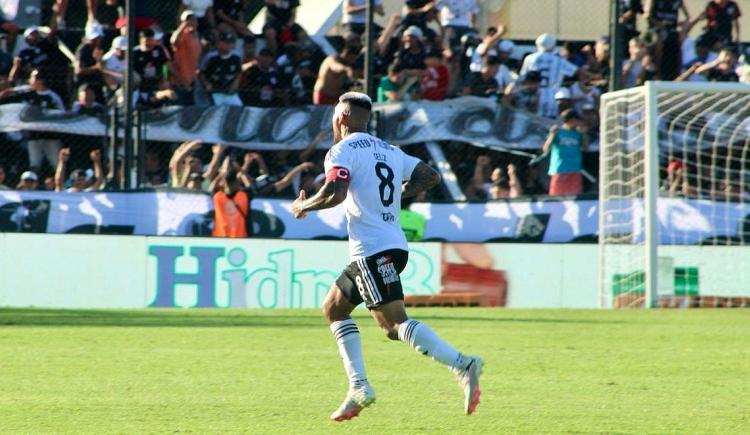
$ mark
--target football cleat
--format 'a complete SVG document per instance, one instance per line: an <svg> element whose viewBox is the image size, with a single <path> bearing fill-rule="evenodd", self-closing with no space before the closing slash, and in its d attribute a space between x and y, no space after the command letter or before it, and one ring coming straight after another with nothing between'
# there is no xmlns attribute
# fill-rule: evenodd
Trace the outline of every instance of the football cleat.
<svg viewBox="0 0 750 435"><path fill-rule="evenodd" d="M368 383L363 386L352 389L350 389L344 401L336 411L330 416L331 420L337 421L339 422L349 420L359 415L360 411L374 403L376 399L374 390L372 388Z"/></svg>
<svg viewBox="0 0 750 435"><path fill-rule="evenodd" d="M456 376L460 385L464 391L465 397L465 411L468 416L473 413L479 403L481 391L479 385L479 378L482 372L483 362L480 357L469 357L471 360L465 369L456 371Z"/></svg>

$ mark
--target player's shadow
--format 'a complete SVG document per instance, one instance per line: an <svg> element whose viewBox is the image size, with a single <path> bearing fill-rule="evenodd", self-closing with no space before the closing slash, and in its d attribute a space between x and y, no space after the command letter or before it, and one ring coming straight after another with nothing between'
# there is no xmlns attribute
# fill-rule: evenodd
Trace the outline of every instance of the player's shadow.
<svg viewBox="0 0 750 435"><path fill-rule="evenodd" d="M209 310L205 309L187 310L172 309L134 310L78 310L74 309L2 308L0 312L0 328L7 326L46 326L79 327L95 326L130 327L264 327L272 328L277 327L305 328L326 326L324 318L316 312L312 314L282 314L269 311L265 314L257 310L241 310L225 309Z"/></svg>

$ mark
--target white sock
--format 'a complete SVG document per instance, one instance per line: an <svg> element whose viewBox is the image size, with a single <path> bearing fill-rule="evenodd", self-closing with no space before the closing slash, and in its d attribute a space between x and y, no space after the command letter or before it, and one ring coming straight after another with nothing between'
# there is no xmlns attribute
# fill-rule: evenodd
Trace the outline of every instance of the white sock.
<svg viewBox="0 0 750 435"><path fill-rule="evenodd" d="M331 322L330 328L336 340L346 373L349 380L350 387L356 387L367 383L367 379L364 362L362 355L360 334L355 322L351 319L340 321Z"/></svg>
<svg viewBox="0 0 750 435"><path fill-rule="evenodd" d="M415 320L410 319L399 325L398 335L399 339L409 345L418 352L433 359L447 366L452 370L465 369L470 360L466 358L449 344L444 341L427 326Z"/></svg>

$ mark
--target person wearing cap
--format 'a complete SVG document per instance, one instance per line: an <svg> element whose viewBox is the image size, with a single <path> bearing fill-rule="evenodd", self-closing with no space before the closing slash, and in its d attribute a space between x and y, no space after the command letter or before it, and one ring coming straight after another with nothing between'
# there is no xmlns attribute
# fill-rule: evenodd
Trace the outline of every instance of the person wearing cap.
<svg viewBox="0 0 750 435"><path fill-rule="evenodd" d="M36 173L32 171L26 171L21 174L19 182L16 187L16 190L28 191L32 191L37 190L39 185L39 181L38 177Z"/></svg>
<svg viewBox="0 0 750 435"><path fill-rule="evenodd" d="M550 153L550 161L548 173L550 176L549 195L553 196L564 195L579 195L583 190L582 177L581 173L582 167L582 152L588 151L588 140L586 126L582 123L578 114L572 109L567 109L561 114L562 126L553 124L543 147L543 153Z"/></svg>
<svg viewBox="0 0 750 435"><path fill-rule="evenodd" d="M18 86L0 91L0 104L17 103L23 103L44 109L64 110L65 106L60 96L50 89L47 83L46 69L34 69L31 74L27 86ZM53 168L57 163L57 153L61 145L60 141L54 133L39 131L39 132L26 132L29 160L32 170L38 171L45 157Z"/></svg>
<svg viewBox="0 0 750 435"><path fill-rule="evenodd" d="M495 78L500 66L499 58L490 56L485 58L484 64L480 72L471 72L467 77L463 85L462 95L466 96L491 97L499 97L503 90Z"/></svg>
<svg viewBox="0 0 750 435"><path fill-rule="evenodd" d="M214 105L228 105L239 106L243 105L238 92L242 69L242 63L240 57L233 51L235 44L235 34L228 32L221 32L216 45L216 49L206 54L201 63L200 68L199 78L203 87L211 96Z"/></svg>
<svg viewBox="0 0 750 435"><path fill-rule="evenodd" d="M426 49L425 56L426 73L422 76L420 85L421 95L422 99L433 101L440 101L445 99L447 95L450 83L450 73L447 66L443 63L442 52L436 48Z"/></svg>
<svg viewBox="0 0 750 435"><path fill-rule="evenodd" d="M76 87L86 84L90 85L96 94L98 101L104 102L104 98L103 87L105 83L102 64L101 62L103 54L100 44L103 37L102 31L99 27L91 26L87 31L81 44L76 51L75 74L75 83Z"/></svg>
<svg viewBox="0 0 750 435"><path fill-rule="evenodd" d="M569 87L561 87L554 95L558 115L561 114L565 111L573 108L573 101Z"/></svg>
<svg viewBox="0 0 750 435"><path fill-rule="evenodd" d="M410 26L403 32L402 39L403 48L396 54L395 62L399 64L407 76L421 78L426 68L424 61L424 55L425 53L423 39L423 32L418 26Z"/></svg>
<svg viewBox="0 0 750 435"><path fill-rule="evenodd" d="M540 90L539 86L541 81L541 74L537 71L530 71L515 82L506 87L501 101L504 106L533 113L537 112L540 96Z"/></svg>
<svg viewBox="0 0 750 435"><path fill-rule="evenodd" d="M71 172L69 178L69 187L66 189L65 176L67 166L71 156L71 150L68 148L62 148L59 152L58 162L55 173L55 191L60 192L87 192L100 190L104 182L102 162L102 153L100 149L92 150L89 154L94 170L75 169Z"/></svg>
<svg viewBox="0 0 750 435"><path fill-rule="evenodd" d="M580 69L574 64L554 53L556 43L556 39L553 35L545 33L539 36L535 42L538 51L529 55L524 59L520 74L524 75L530 71L538 71L542 77L540 84L541 96L537 114L549 118L556 118L558 113L555 99L555 95L562 85L564 78L578 74L582 74L587 75L584 70Z"/></svg>
<svg viewBox="0 0 750 435"><path fill-rule="evenodd" d="M115 90L120 87L123 81L126 64L125 58L128 42L126 36L118 36L113 39L110 50L102 56L102 70L104 74L106 84L110 90Z"/></svg>
<svg viewBox="0 0 750 435"><path fill-rule="evenodd" d="M24 31L24 38L26 46L18 52L9 75L9 80L13 83L27 80L29 75L33 69L42 67L47 71L48 86L66 102L69 94L68 84L70 61L58 47L57 29L53 22L47 35L42 35L37 26L31 26Z"/></svg>
<svg viewBox="0 0 750 435"><path fill-rule="evenodd" d="M326 57L319 69L318 76L314 87L313 98L314 104L321 105L334 105L338 103L338 97L348 91L351 84L355 77L354 65L361 52L362 47L359 36L355 34L350 34L347 39L343 50L338 54Z"/></svg>
<svg viewBox="0 0 750 435"><path fill-rule="evenodd" d="M347 30L347 31L362 35L365 31L365 24L367 20L366 13L367 5L369 0L344 0L343 5L343 10L342 23ZM384 16L385 12L383 6L383 0L375 0L375 8L374 13L380 16ZM375 35L379 34L381 29L376 25Z"/></svg>
<svg viewBox="0 0 750 435"><path fill-rule="evenodd" d="M178 27L172 34L170 40L172 47L174 58L174 69L173 73L170 77L174 89L178 97L177 103L181 105L190 105L194 104L194 98L193 94L202 52L202 49L199 32L199 22L195 13L191 10L184 10L181 15L181 21Z"/></svg>
<svg viewBox="0 0 750 435"><path fill-rule="evenodd" d="M457 51L461 45L460 41L461 37L476 28L476 18L480 11L477 0L437 0L436 5L440 18L440 23L444 31L444 44L452 50Z"/></svg>
<svg viewBox="0 0 750 435"><path fill-rule="evenodd" d="M166 83L165 76L174 71L173 63L170 54L166 49L156 38L156 32L152 27L140 31L140 44L133 49L133 64L134 70L140 78L136 100L137 104L148 106L157 106L173 96L162 91Z"/></svg>

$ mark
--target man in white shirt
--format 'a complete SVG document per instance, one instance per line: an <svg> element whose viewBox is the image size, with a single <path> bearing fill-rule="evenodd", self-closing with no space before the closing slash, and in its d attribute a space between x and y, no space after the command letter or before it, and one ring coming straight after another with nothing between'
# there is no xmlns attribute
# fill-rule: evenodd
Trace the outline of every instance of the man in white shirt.
<svg viewBox="0 0 750 435"><path fill-rule="evenodd" d="M102 57L103 71L107 85L112 90L119 88L123 81L124 73L126 66L126 62L125 58L128 42L126 36L118 36L113 39L111 49Z"/></svg>
<svg viewBox="0 0 750 435"><path fill-rule="evenodd" d="M540 84L540 102L538 111L538 115L551 118L556 118L557 114L557 105L555 101L555 95L562 85L564 78L568 76L572 76L578 73L579 69L576 65L553 53L556 45L556 39L553 35L545 33L539 36L535 41L538 51L527 56L524 60L520 73L523 77L528 71L539 71L542 77Z"/></svg>
<svg viewBox="0 0 750 435"><path fill-rule="evenodd" d="M390 339L403 341L420 353L446 365L454 372L464 390L466 414L472 414L480 400L479 379L483 363L480 358L464 356L437 336L428 326L407 317L404 306L402 286L399 275L405 267L408 259L408 245L399 222L401 198L414 196L440 183L440 175L424 162L367 133L367 127L373 104L367 95L350 91L340 97L332 119L335 144L329 151L325 160L326 183L309 200L303 190L291 206L295 218L304 218L310 211L330 208L345 202L349 237L350 263L332 287L323 304L323 309L338 346L351 387L343 403L330 417L336 421L349 420L375 401L375 394L367 379L362 352L359 330L349 314L363 301L372 315Z"/></svg>
<svg viewBox="0 0 750 435"><path fill-rule="evenodd" d="M445 30L445 41L451 49L455 49L460 46L460 38L474 28L476 28L476 17L480 11L478 6L476 0L438 0L436 6L439 12L441 25Z"/></svg>

